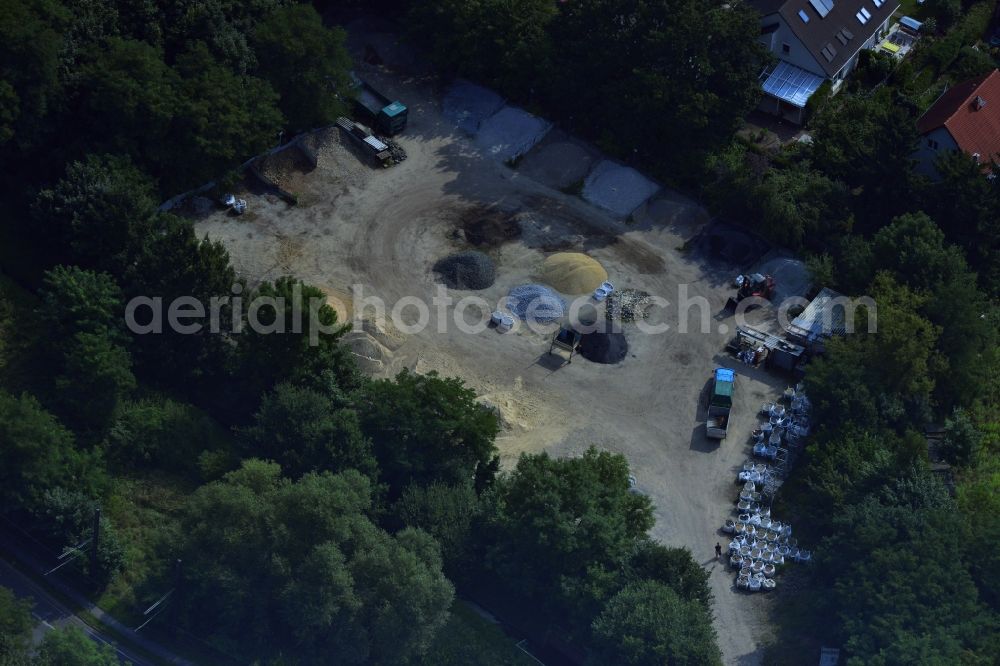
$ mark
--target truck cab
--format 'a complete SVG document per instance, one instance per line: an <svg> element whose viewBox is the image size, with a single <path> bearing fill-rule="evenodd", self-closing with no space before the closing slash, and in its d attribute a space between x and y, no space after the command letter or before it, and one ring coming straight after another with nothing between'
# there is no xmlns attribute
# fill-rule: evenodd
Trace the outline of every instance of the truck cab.
<svg viewBox="0 0 1000 666"><path fill-rule="evenodd" d="M715 439L724 439L727 433L732 405L735 382L735 371L727 368L717 368L714 373L714 381L708 404L708 417L706 421L706 436Z"/></svg>

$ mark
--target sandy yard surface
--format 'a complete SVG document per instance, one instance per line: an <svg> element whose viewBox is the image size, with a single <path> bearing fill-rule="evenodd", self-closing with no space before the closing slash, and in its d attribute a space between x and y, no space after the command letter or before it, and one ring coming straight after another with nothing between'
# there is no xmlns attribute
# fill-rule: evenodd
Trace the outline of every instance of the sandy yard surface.
<svg viewBox="0 0 1000 666"><path fill-rule="evenodd" d="M573 457L592 445L625 454L641 488L657 506L653 535L668 545L688 547L711 573L717 629L726 664L759 664L763 644L768 638L768 598L737 593L732 573L714 561L714 544L724 540L718 529L732 514L736 471L748 456L747 440L760 405L776 397L786 381L740 365L723 350L732 333L733 317L721 315L734 269L679 250L708 220L706 213L691 201L663 189L626 223L477 152L474 142L443 119L438 88L423 80L404 80L379 72L365 72L389 94L403 100L410 108L409 127L398 140L410 156L403 164L384 170L366 166L333 136L319 149L318 166L287 178L301 202L293 208L271 194L245 192L249 212L238 218L217 210L197 220L197 233L224 242L239 274L253 283L291 274L342 299L356 283L391 305L407 295L430 302L439 282L430 267L453 252L476 249L488 253L497 265L497 282L482 292L449 291L454 298L477 294L494 304L516 285L537 281L543 258L556 251L585 252L601 263L618 289L635 288L676 301L678 285L687 284L689 295L708 299L711 333L698 333L699 310L694 309L689 334L677 333L677 310L654 310L651 320L671 323L671 333L649 336L626 324L629 354L619 365L597 365L579 357L564 366L548 355L549 337L521 329L503 335L492 329L464 334L453 323L441 331L434 320L425 330L407 335L367 328L373 335L351 334L365 370L386 378L405 368L459 377L500 411L505 429L496 443L507 467L522 453L543 451ZM729 438L720 444L705 438L703 420L710 373L718 364L735 368L739 374ZM545 154L529 154L525 159L535 174L564 173L565 165L544 165ZM560 159L549 142L535 147Z"/></svg>

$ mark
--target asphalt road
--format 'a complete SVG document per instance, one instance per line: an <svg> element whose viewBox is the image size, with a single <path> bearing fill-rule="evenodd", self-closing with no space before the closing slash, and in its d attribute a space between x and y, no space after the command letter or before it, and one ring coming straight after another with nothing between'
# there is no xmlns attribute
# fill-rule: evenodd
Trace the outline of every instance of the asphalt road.
<svg viewBox="0 0 1000 666"><path fill-rule="evenodd" d="M100 631L93 628L78 617L70 610L27 576L3 560L0 560L0 585L9 588L20 598L27 598L34 602L32 614L37 621L33 638L35 643L40 642L45 633L57 627L72 626L77 627L96 643L111 645L115 650L121 662L134 664L138 666L154 666L154 662L138 655L126 648L117 645L113 638Z"/></svg>

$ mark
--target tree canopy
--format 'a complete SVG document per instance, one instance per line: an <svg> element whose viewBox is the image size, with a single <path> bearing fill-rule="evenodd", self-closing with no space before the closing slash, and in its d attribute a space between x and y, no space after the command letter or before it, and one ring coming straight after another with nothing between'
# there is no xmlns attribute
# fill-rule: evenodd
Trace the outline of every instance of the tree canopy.
<svg viewBox="0 0 1000 666"><path fill-rule="evenodd" d="M185 513L183 553L188 584L183 598L188 622L200 624L241 654L277 654L292 647L305 663L396 663L423 652L445 620L454 589L441 572L441 553L432 536L412 528L390 535L372 523L371 483L357 472L307 474L294 483L282 477L279 465L250 459L237 470L195 492Z"/></svg>
<svg viewBox="0 0 1000 666"><path fill-rule="evenodd" d="M451 484L459 484L473 481L479 490L489 484L498 466L494 440L498 432L497 418L493 412L477 403L475 394L458 379L437 377L436 373L424 375L403 371L395 379L370 382L359 392L357 403L363 431L371 438L380 467L382 479L389 485L391 493L396 497L410 483L425 485L436 481Z"/></svg>
<svg viewBox="0 0 1000 666"><path fill-rule="evenodd" d="M256 27L253 34L254 50L258 57L258 74L270 83L279 94L279 106L290 127L295 130L304 130L330 124L347 110L345 102L350 96L350 83L347 73L350 68L350 58L345 47L346 33L339 28L327 28L312 5L295 3L277 9Z"/></svg>

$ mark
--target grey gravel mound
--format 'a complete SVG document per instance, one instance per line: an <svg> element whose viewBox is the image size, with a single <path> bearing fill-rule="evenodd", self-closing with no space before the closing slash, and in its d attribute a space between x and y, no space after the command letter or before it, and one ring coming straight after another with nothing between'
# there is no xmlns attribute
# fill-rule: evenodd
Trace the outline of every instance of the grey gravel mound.
<svg viewBox="0 0 1000 666"><path fill-rule="evenodd" d="M620 165L609 160L604 160L597 164L585 180L582 196L585 200L624 218L656 192L660 187L634 169Z"/></svg>
<svg viewBox="0 0 1000 666"><path fill-rule="evenodd" d="M504 104L503 99L496 93L488 89L465 80L459 79L450 86L443 100L443 112L446 118L456 123L458 127L468 134L473 135L479 131L481 122L496 113Z"/></svg>
<svg viewBox="0 0 1000 666"><path fill-rule="evenodd" d="M480 252L470 251L451 255L435 263L433 270L440 275L442 281L448 288L459 289L479 290L491 287L496 278L496 272L493 260L488 256Z"/></svg>
<svg viewBox="0 0 1000 666"><path fill-rule="evenodd" d="M512 288L508 294L507 304L512 314L520 319L542 323L552 322L560 319L565 315L566 305L563 299L553 290L543 285L537 284L526 284Z"/></svg>
<svg viewBox="0 0 1000 666"><path fill-rule="evenodd" d="M505 106L492 116L481 122L474 141L484 152L500 161L508 161L524 154L543 138L552 126L550 122L533 115L522 109L510 106Z"/></svg>
<svg viewBox="0 0 1000 666"><path fill-rule="evenodd" d="M592 362L604 364L613 364L623 361L628 351L628 345L624 334L615 332L609 333L594 332L582 335L579 349L582 356Z"/></svg>
<svg viewBox="0 0 1000 666"><path fill-rule="evenodd" d="M777 304L789 298L796 297L805 297L811 285L811 277L806 266L802 261L789 257L775 257L757 266L754 271L767 275L771 275L775 280L776 286L772 301Z"/></svg>

